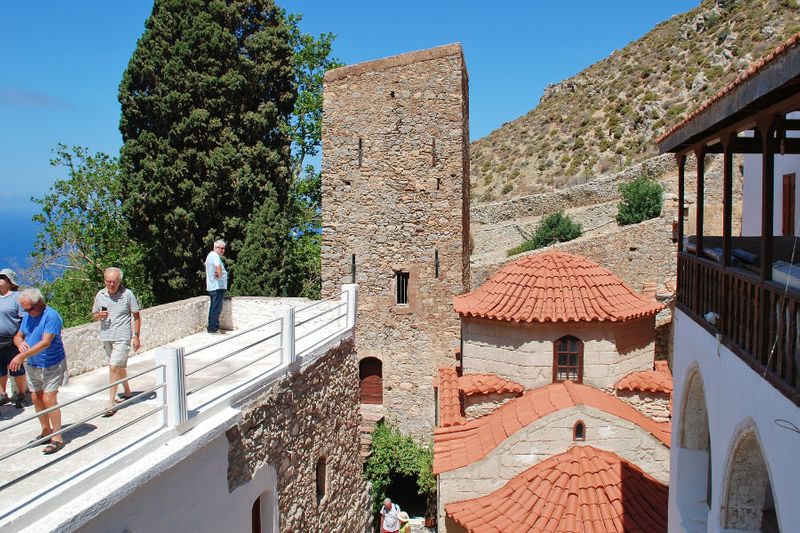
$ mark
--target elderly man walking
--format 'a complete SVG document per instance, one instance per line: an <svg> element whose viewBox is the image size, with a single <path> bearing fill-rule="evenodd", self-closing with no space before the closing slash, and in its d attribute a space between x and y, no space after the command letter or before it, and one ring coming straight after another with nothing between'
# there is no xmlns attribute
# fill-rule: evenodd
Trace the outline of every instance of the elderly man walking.
<svg viewBox="0 0 800 533"><path fill-rule="evenodd" d="M36 288L20 291L19 302L24 312L20 327L14 338L14 343L20 353L10 361L9 368L13 371L18 371L24 364L35 410L39 412L57 405L57 397L59 389L66 380L67 374L66 356L61 337L62 319L55 310L46 305L41 292ZM42 432L32 441L47 445L43 451L44 455L58 452L64 445L61 433L61 413L59 408L39 417ZM45 438L53 433L51 440Z"/></svg>
<svg viewBox="0 0 800 533"><path fill-rule="evenodd" d="M140 336L141 324L139 303L131 290L122 285L123 272L118 268L109 266L104 272L105 288L98 291L95 297L92 310L92 320L101 321L100 336L106 354L109 359L109 377L110 383L127 378L127 360L132 346L134 353L140 348ZM115 415L116 392L119 385L114 385L109 388L109 403L104 418ZM123 392L120 396L123 400L130 398L132 394L128 380L122 382Z"/></svg>
<svg viewBox="0 0 800 533"><path fill-rule="evenodd" d="M219 319L223 305L224 296L227 289L228 275L221 257L225 255L226 244L224 240L218 240L214 242L213 249L207 256L205 261L206 277L206 285L211 299L210 303L208 319L207 332L213 334L220 333L220 328Z"/></svg>

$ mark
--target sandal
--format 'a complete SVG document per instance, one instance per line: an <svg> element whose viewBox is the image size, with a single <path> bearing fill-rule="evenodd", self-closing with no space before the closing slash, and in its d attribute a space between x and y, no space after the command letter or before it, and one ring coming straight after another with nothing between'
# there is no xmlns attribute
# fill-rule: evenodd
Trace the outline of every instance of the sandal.
<svg viewBox="0 0 800 533"><path fill-rule="evenodd" d="M57 452L62 449L66 444L62 441L51 441L51 443L43 449L43 454L48 455L53 454Z"/></svg>
<svg viewBox="0 0 800 533"><path fill-rule="evenodd" d="M107 418L114 416L117 412L117 410L115 409L108 409L102 416L102 417Z"/></svg>
<svg viewBox="0 0 800 533"><path fill-rule="evenodd" d="M43 438L48 436L42 433L43 434L40 434L36 437L28 442L29 445L46 445L51 443L51 439L47 438L49 439L39 442L36 442Z"/></svg>

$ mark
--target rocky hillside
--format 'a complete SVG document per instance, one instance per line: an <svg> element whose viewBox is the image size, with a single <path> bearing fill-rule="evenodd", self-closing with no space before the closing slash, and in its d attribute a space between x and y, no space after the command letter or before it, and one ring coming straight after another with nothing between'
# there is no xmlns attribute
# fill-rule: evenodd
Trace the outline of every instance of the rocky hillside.
<svg viewBox="0 0 800 533"><path fill-rule="evenodd" d="M547 88L538 105L526 115L501 127L471 145L471 171L473 203L483 203L552 190L585 182L601 175L617 172L656 155L655 138L679 121L696 106L738 76L751 63L800 30L800 8L797 0L704 0L697 8L661 23L643 37L571 78Z"/></svg>

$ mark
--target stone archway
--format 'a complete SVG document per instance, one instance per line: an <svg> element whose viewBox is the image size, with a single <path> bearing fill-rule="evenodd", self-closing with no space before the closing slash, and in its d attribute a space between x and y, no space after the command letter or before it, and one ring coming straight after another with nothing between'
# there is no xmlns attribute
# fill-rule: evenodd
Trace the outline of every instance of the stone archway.
<svg viewBox="0 0 800 533"><path fill-rule="evenodd" d="M709 420L703 380L699 369L696 365L689 370L680 400L681 412L678 439L679 446L674 455L677 471L675 493L684 528L688 530L704 530L712 500L712 472L711 468Z"/></svg>
<svg viewBox="0 0 800 533"><path fill-rule="evenodd" d="M779 532L774 501L766 461L754 427L750 426L737 438L728 461L727 473L724 485L725 489L723 506L720 515L722 527L733 530Z"/></svg>

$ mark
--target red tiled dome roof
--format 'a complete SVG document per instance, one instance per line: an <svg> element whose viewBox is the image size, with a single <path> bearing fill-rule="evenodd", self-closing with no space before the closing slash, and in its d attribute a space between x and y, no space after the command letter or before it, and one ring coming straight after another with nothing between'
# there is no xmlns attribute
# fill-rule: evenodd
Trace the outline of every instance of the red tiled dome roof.
<svg viewBox="0 0 800 533"><path fill-rule="evenodd" d="M624 401L606 392L590 386L567 381L553 384L525 392L522 396L510 400L487 415L466 422L458 411L459 421L445 425L444 404L440 410L440 426L434 430L434 453L433 470L435 474L457 469L483 459L507 438L535 421L558 411L581 405L591 407L638 425L669 448L670 444L671 423L657 422L646 416ZM440 384L442 378L440 369Z"/></svg>
<svg viewBox="0 0 800 533"><path fill-rule="evenodd" d="M655 370L639 371L635 371L630 373L619 380L613 387L617 390L621 390L638 391L660 393L671 393L673 389L673 385L672 376L666 361L655 361Z"/></svg>
<svg viewBox="0 0 800 533"><path fill-rule="evenodd" d="M493 374L470 374L459 377L459 386L462 392L467 396L493 394L520 394L524 391L524 387L520 384Z"/></svg>
<svg viewBox="0 0 800 533"><path fill-rule="evenodd" d="M476 290L454 298L454 310L462 316L476 317L515 322L565 322L622 321L655 314L664 307L659 303L635 293L610 271L581 256L555 250L549 250L542 253L525 256L501 268Z"/></svg>
<svg viewBox="0 0 800 533"><path fill-rule="evenodd" d="M483 497L445 505L445 514L470 532L516 533L529 532L631 532L654 533L667 532L668 487L615 454L588 446L575 446L566 452L541 462L520 474L496 491Z"/></svg>

